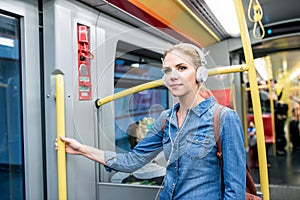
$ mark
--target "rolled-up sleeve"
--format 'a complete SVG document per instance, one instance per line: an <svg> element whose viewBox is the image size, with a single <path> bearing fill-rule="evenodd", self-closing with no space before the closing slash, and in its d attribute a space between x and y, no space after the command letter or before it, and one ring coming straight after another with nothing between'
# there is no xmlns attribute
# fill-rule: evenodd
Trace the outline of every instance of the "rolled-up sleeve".
<svg viewBox="0 0 300 200"><path fill-rule="evenodd" d="M117 158L116 152L108 151L104 151L104 158L106 162L106 164L105 169L110 172L111 170L112 172L112 168L110 167L108 167L114 165L112 164L116 162L116 156Z"/></svg>

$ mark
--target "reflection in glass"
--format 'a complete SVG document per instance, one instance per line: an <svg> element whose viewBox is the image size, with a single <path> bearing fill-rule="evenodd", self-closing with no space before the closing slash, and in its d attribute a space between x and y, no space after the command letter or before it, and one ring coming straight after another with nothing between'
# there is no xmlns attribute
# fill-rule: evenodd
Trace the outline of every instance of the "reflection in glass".
<svg viewBox="0 0 300 200"><path fill-rule="evenodd" d="M143 91L125 97L115 101L114 105L115 119L115 140L116 152L126 152L131 151L134 147L147 133L161 112L167 108L168 96L168 90L164 87L155 88ZM117 57L115 60L115 72L114 76L115 84L115 93L144 83L159 79L163 76L161 69L161 55L146 49L136 47L132 47L130 51L125 51L123 46L128 46L128 44L124 45L124 43L120 42L117 51ZM111 178L111 182L122 183L131 183L147 185L161 185L165 174L164 159L163 154L159 154L159 156L145 166L131 174L119 172L115 173Z"/></svg>

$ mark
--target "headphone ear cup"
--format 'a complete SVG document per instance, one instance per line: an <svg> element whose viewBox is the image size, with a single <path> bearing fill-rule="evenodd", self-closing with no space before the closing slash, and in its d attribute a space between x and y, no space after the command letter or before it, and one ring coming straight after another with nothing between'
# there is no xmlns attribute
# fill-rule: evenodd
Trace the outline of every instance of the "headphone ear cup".
<svg viewBox="0 0 300 200"><path fill-rule="evenodd" d="M202 82L206 82L206 81L208 77L208 71L206 67L201 66L199 67L198 68L196 74L196 80L198 83Z"/></svg>

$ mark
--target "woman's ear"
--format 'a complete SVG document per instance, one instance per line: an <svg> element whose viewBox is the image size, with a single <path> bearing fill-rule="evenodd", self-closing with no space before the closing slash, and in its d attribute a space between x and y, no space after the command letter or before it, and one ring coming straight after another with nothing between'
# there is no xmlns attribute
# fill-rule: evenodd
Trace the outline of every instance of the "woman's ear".
<svg viewBox="0 0 300 200"><path fill-rule="evenodd" d="M208 77L208 71L206 67L201 66L197 68L196 75L196 80L198 83L205 82L206 82L206 81Z"/></svg>

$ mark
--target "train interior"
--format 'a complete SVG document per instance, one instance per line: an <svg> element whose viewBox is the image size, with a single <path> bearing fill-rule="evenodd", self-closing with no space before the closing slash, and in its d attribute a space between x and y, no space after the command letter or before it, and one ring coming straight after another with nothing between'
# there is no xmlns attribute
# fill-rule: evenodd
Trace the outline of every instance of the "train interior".
<svg viewBox="0 0 300 200"><path fill-rule="evenodd" d="M190 42L204 49L207 54L208 70L223 69L250 63L252 59L255 74L244 70L211 75L206 82L219 102L237 111L243 123L245 134L245 148L247 155L247 163L259 193L265 199L297 199L300 192L300 133L299 116L300 94L300 1L296 0L231 0L222 2L214 0L166 0L162 1L132 0L125 1L111 0L20 0L12 1L0 0L0 177L1 199L67 199L96 199L157 199L161 189L166 162L161 154L151 163L133 173L109 172L101 165L79 156L68 155L63 161L59 159L60 154L55 151L54 144L58 134L63 133L85 144L108 150L119 152L129 152L145 135L161 112L175 104L177 99L171 96L160 80L163 75L161 69L163 50L172 44L183 42ZM263 145L255 158L250 153L250 140L247 134L251 124L257 122L257 112L261 117L262 127L255 127L261 130ZM65 165L65 179L59 179L60 163ZM149 84L158 80L158 85L148 87ZM245 21L238 19L237 12ZM141 85L147 89L137 89ZM254 99L256 94L260 103ZM156 179L151 176L157 174Z"/></svg>

